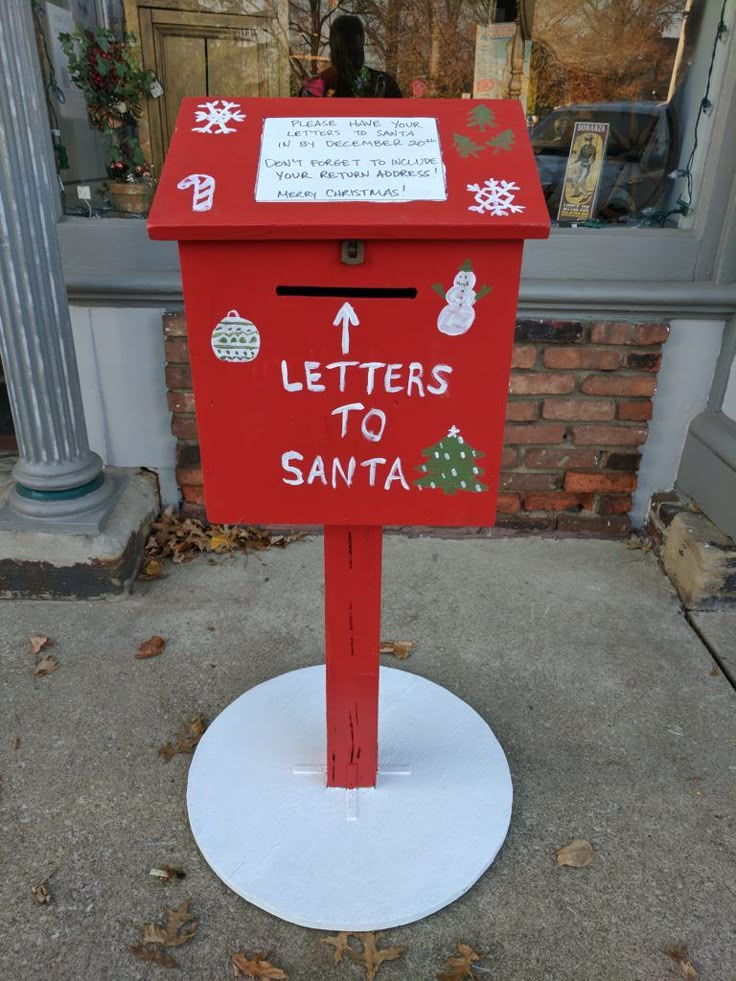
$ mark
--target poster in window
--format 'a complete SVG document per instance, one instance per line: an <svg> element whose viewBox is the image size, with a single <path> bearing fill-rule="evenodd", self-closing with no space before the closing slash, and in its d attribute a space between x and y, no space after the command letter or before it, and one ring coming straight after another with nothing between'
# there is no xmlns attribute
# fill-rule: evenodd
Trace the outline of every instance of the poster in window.
<svg viewBox="0 0 736 981"><path fill-rule="evenodd" d="M473 98L496 99L508 99L512 76L512 50L517 26L513 23L499 23L487 25L478 25L476 29L476 38L473 93ZM531 41L525 41L520 100L526 115L529 90L531 51Z"/></svg>
<svg viewBox="0 0 736 981"><path fill-rule="evenodd" d="M604 171L604 164L609 131L609 123L583 122L575 122L560 200L558 215L558 222L577 222L594 219L596 212L597 200Z"/></svg>

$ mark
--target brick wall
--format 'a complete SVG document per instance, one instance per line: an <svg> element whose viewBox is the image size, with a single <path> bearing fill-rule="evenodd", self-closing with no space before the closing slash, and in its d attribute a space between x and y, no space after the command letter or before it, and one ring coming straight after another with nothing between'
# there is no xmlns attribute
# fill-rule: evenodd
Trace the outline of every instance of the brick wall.
<svg viewBox="0 0 736 981"><path fill-rule="evenodd" d="M657 323L635 323L535 320L517 321L498 503L497 526L523 530L619 536L629 534L632 501L642 449L647 437L662 346L668 335L668 325ZM184 315L174 312L163 317L166 345L168 400L172 415L172 430L177 439L177 477L182 491L184 512L198 516L203 515L204 501Z"/></svg>

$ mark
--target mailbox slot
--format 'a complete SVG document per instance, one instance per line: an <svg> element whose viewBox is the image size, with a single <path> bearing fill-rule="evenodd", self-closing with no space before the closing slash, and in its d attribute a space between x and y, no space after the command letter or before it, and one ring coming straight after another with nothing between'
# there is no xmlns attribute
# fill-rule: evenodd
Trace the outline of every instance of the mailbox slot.
<svg viewBox="0 0 736 981"><path fill-rule="evenodd" d="M277 285L276 294L280 296L313 297L328 297L358 299L363 298L392 299L415 299L418 291L416 287L349 287L327 286L289 285Z"/></svg>

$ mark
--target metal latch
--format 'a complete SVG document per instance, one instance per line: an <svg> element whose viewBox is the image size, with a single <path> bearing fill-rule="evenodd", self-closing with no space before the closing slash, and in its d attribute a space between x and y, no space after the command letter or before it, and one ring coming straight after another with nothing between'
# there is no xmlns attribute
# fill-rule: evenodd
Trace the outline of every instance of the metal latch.
<svg viewBox="0 0 736 981"><path fill-rule="evenodd" d="M342 264L355 265L363 264L365 250L363 240L343 240L341 243L341 260Z"/></svg>

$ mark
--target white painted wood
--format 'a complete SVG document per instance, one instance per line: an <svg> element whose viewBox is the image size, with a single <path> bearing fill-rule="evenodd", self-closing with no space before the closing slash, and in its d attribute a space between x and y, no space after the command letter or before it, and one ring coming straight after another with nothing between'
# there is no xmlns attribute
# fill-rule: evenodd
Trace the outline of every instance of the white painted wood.
<svg viewBox="0 0 736 981"><path fill-rule="evenodd" d="M727 383L722 405L722 411L733 420L736 421L736 359L731 364L728 382Z"/></svg>
<svg viewBox="0 0 736 981"><path fill-rule="evenodd" d="M190 769L187 799L189 817L195 840L212 869L234 891L253 904L289 922L322 930L370 931L410 923L439 910L465 893L493 862L507 834L512 806L512 782L504 752L488 725L472 708L442 687L402 670L380 669L379 770L377 788L349 791L325 787L325 667L315 666L281 675L241 695L213 721L197 749Z"/></svg>
<svg viewBox="0 0 736 981"><path fill-rule="evenodd" d="M649 425L649 436L644 447L637 488L633 500L632 520L635 527L644 524L650 497L655 492L673 488L689 426L694 417L705 409L721 345L724 326L723 321L671 320L669 337L662 350L662 364L657 377L657 389L653 402L653 418Z"/></svg>
<svg viewBox="0 0 736 981"><path fill-rule="evenodd" d="M163 307L135 308L72 306L71 310L75 349L79 370L82 398L90 445L102 458L106 465L127 468L143 467L156 471L160 480L162 503L178 505L178 492L174 476L176 442L171 430L171 415L167 402L164 343L162 324Z"/></svg>
<svg viewBox="0 0 736 981"><path fill-rule="evenodd" d="M96 353L91 313L92 308L69 306L75 352L77 360L84 414L90 448L98 453L105 465L110 465L111 457L106 420L105 405Z"/></svg>

